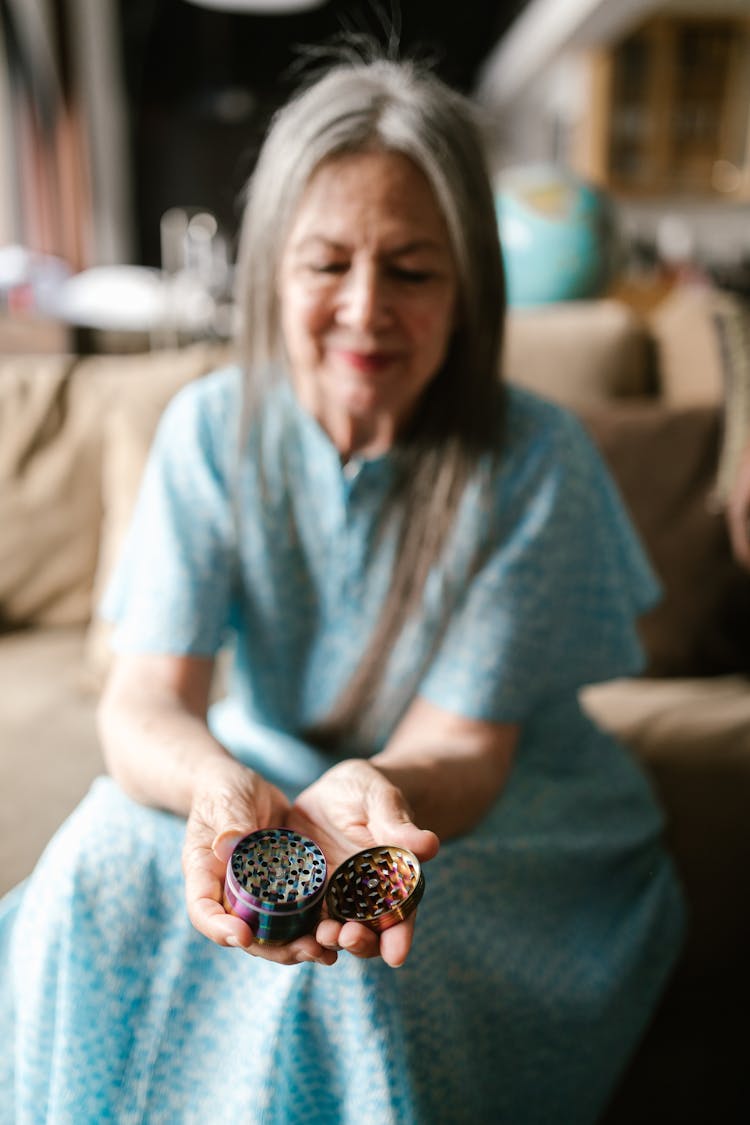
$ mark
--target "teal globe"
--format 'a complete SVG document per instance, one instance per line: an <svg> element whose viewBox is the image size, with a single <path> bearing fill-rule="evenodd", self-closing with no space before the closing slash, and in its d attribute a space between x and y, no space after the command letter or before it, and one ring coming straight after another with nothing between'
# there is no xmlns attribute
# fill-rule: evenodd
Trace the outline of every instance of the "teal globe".
<svg viewBox="0 0 750 1125"><path fill-rule="evenodd" d="M564 169L551 165L513 167L502 174L496 196L496 206L506 277L508 303L513 306L529 306L599 296L611 278L615 257L614 210L607 196Z"/></svg>

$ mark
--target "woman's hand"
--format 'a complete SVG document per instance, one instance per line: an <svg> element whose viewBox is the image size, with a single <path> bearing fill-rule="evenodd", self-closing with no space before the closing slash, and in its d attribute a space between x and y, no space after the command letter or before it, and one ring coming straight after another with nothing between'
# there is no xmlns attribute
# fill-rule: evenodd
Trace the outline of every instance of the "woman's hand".
<svg viewBox="0 0 750 1125"><path fill-rule="evenodd" d="M727 505L726 514L729 532L733 553L737 561L746 569L750 570L750 443L744 450Z"/></svg>
<svg viewBox="0 0 750 1125"><path fill-rule="evenodd" d="M248 925L222 908L226 867L236 842L258 828L283 826L288 822L289 804L282 792L232 757L208 730L206 718L214 667L212 658L150 654L121 654L115 662L99 710L99 725L105 756L112 776L132 798L188 818L182 857L187 907L191 921L200 932L219 945L234 945L266 959L289 964L304 960L318 960L331 965L336 954L324 949L311 934L280 948L256 943Z"/></svg>
<svg viewBox="0 0 750 1125"><path fill-rule="evenodd" d="M218 944L241 948L252 955L286 965L315 960L331 965L336 959L336 953L323 948L311 933L281 947L255 942L251 929L243 920L223 910L223 893L226 868L234 847L245 835L260 828L286 826L290 821L289 803L279 789L236 761L228 759L222 763L210 762L198 777L188 820L182 858L188 914L194 926L207 937Z"/></svg>
<svg viewBox="0 0 750 1125"><path fill-rule="evenodd" d="M384 749L368 760L350 760L337 764L299 796L291 811L291 826L315 839L323 850L332 869L355 852L372 845L398 844L412 851L422 863L434 857L440 844L437 833L419 829L413 819L433 825L445 840L464 834L480 821L496 801L508 777L519 734L518 725L470 719L447 711L418 696L410 705ZM361 957L380 956L393 967L401 965L410 951L415 915L378 935L359 923L341 924L332 919L321 920L315 935L322 946L332 949L342 949Z"/></svg>
<svg viewBox="0 0 750 1125"><path fill-rule="evenodd" d="M411 819L411 813L403 793L382 775L376 767L364 760L349 760L334 766L300 795L290 811L289 825L297 831L314 839L324 851L330 875L337 865L356 852L370 846L386 844L397 844L412 851L422 863L430 859L438 852L439 841L434 832L418 828ZM328 951L344 950L364 959L379 955L392 967L400 966L409 954L416 919L413 913L408 919L379 934L356 922L341 923L326 917L320 922L316 932L317 941Z"/></svg>

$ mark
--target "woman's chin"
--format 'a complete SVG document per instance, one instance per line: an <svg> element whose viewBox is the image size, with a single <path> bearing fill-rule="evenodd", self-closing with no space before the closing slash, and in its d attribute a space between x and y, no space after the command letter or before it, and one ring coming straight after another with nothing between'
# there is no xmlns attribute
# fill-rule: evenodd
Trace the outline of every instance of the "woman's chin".
<svg viewBox="0 0 750 1125"><path fill-rule="evenodd" d="M388 413L387 409L377 394L365 391L358 391L341 396L338 400L339 411L353 418L363 421L370 419L374 421L384 413Z"/></svg>
<svg viewBox="0 0 750 1125"><path fill-rule="evenodd" d="M384 414L395 413L395 408L388 395L384 393L382 382L378 385L373 379L349 378L338 381L328 397L329 405L336 411L361 420L378 417Z"/></svg>

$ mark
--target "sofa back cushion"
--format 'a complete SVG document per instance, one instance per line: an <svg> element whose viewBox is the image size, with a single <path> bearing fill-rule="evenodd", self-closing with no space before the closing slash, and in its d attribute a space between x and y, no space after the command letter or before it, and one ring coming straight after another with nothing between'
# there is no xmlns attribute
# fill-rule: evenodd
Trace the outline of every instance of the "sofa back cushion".
<svg viewBox="0 0 750 1125"><path fill-rule="evenodd" d="M99 468L101 453L100 415L96 396L71 376L76 362L68 357L40 356L4 358L0 371L0 624L4 629L29 624L63 625L84 622L88 616L92 580L97 558L100 513Z"/></svg>
<svg viewBox="0 0 750 1125"><path fill-rule="evenodd" d="M46 356L13 356L0 361L0 627L7 629L30 625L76 625L88 622L96 595L95 578L105 565L100 548L104 502L102 480L110 416L129 405L146 417L149 434L170 397L186 382L226 360L227 347L201 343L195 346L136 355L89 356L81 358ZM130 489L131 474L123 474L122 489ZM102 550L110 551L109 541L104 542Z"/></svg>
<svg viewBox="0 0 750 1125"><path fill-rule="evenodd" d="M503 375L511 381L576 410L586 409L611 400L651 394L655 389L654 354L646 322L623 302L615 299L564 302L530 308L512 308L508 312L503 363Z"/></svg>

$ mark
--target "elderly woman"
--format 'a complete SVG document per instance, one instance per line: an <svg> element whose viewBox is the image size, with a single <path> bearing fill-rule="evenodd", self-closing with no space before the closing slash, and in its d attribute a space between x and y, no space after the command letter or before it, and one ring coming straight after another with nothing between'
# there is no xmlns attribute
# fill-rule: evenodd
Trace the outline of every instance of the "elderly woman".
<svg viewBox="0 0 750 1125"><path fill-rule="evenodd" d="M411 66L378 62L337 67L288 104L271 129L250 188L240 252L244 363L188 385L169 406L157 435L127 546L107 600L120 651L100 709L101 738L113 780L101 780L53 841L30 882L5 905L7 1064L15 1071L0 1103L19 1122L217 1122L310 1123L594 1122L640 1034L672 965L681 929L680 897L660 843L661 821L647 783L629 756L583 716L576 694L583 683L637 671L642 660L633 621L655 599L655 584L600 461L579 426L563 411L498 381L504 288L491 189L472 112L456 94ZM417 913L379 935L364 925L323 915L316 929L283 945L262 944L242 918L226 911L222 888L232 846L249 831L283 825L314 839L331 867L369 844L393 844L412 850L426 866L426 892ZM227 696L209 706L215 658L230 643L234 656Z"/></svg>

